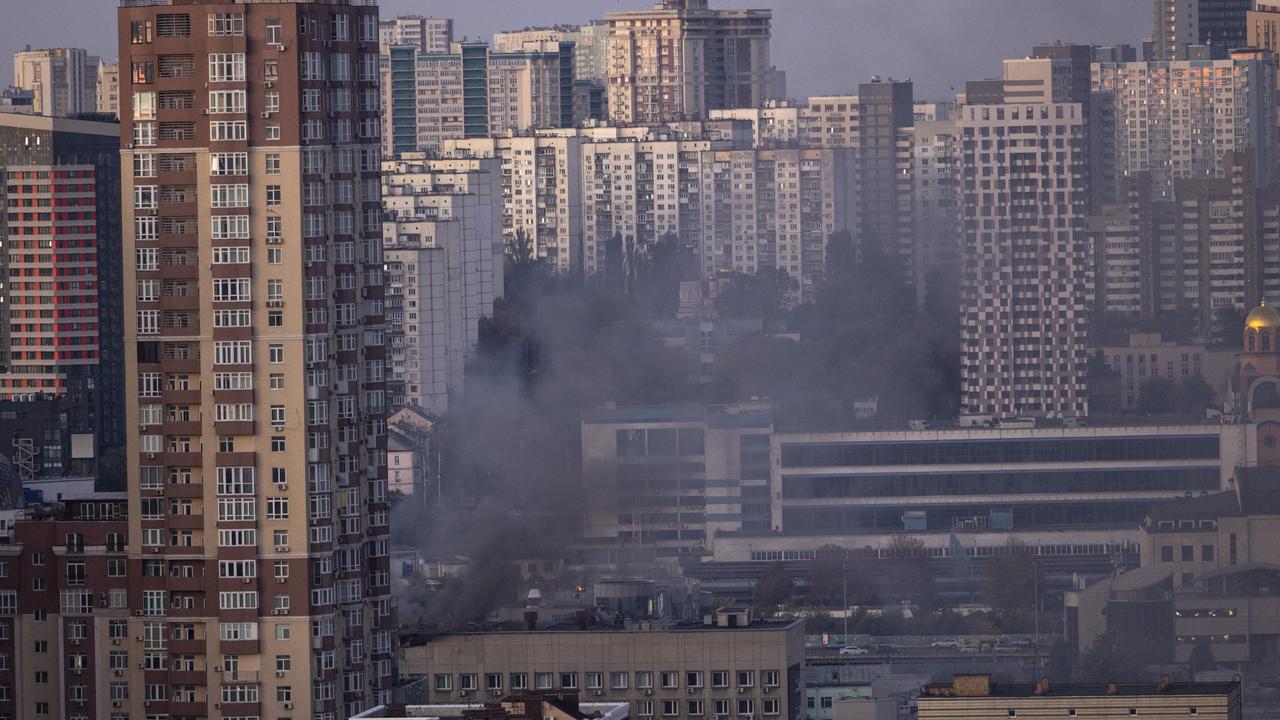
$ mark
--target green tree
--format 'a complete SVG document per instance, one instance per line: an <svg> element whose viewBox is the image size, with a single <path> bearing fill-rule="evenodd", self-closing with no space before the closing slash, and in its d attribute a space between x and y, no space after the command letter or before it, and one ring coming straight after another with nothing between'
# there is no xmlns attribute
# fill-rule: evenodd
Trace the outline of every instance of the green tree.
<svg viewBox="0 0 1280 720"><path fill-rule="evenodd" d="M1193 647L1189 657L1189 664L1190 670L1193 676L1199 673L1212 670L1216 667L1216 662L1212 648L1207 639L1201 638Z"/></svg>
<svg viewBox="0 0 1280 720"><path fill-rule="evenodd" d="M1085 682L1101 683L1114 681L1120 683L1141 681L1144 676L1143 670L1130 645L1116 631L1110 630L1097 638L1081 656L1079 667L1081 680Z"/></svg>
<svg viewBox="0 0 1280 720"><path fill-rule="evenodd" d="M1189 413L1198 413L1209 407L1211 407L1216 393L1212 387L1198 371L1184 380L1180 389L1180 399L1183 410Z"/></svg>
<svg viewBox="0 0 1280 720"><path fill-rule="evenodd" d="M1156 376L1146 379L1139 387L1137 406L1138 412L1145 414L1168 414L1178 412L1179 408L1178 385L1168 378Z"/></svg>
<svg viewBox="0 0 1280 720"><path fill-rule="evenodd" d="M1008 541L1003 553L989 559L983 570L984 580L983 586L985 599L993 607L1009 612L1034 612L1036 604L1034 592L1039 569L1034 555L1026 545L1016 541Z"/></svg>
<svg viewBox="0 0 1280 720"><path fill-rule="evenodd" d="M766 566L754 585L752 601L754 607L762 612L770 612L790 602L794 594L795 587L793 579L787 571L783 563L779 561Z"/></svg>
<svg viewBox="0 0 1280 720"><path fill-rule="evenodd" d="M880 579L881 602L887 601L888 596L914 599L928 605L932 594L932 574L929 567L929 555L923 540L907 535L895 535L885 553L887 558L881 561L883 567L878 569L877 575Z"/></svg>
<svg viewBox="0 0 1280 720"><path fill-rule="evenodd" d="M817 549L814 558L808 561L805 575L809 598L812 603L826 605L839 604L843 595L850 556L848 549L833 545L826 545Z"/></svg>
<svg viewBox="0 0 1280 720"><path fill-rule="evenodd" d="M1071 646L1063 637L1057 637L1049 650L1048 665L1049 676L1059 682L1070 682L1073 676L1075 656Z"/></svg>

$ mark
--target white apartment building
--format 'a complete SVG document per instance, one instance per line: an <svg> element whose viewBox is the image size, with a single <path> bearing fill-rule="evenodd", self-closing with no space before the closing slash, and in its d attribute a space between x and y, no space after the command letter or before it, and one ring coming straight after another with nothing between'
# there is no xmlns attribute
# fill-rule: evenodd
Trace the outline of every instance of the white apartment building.
<svg viewBox="0 0 1280 720"><path fill-rule="evenodd" d="M1266 185L1275 177L1276 139L1276 65L1273 55L1243 50L1224 60L1182 60L1158 62L1096 63L1092 65L1094 102L1097 107L1099 140L1115 151L1100 155L1101 165L1092 169L1098 180L1118 189L1120 178L1149 171L1159 199L1169 199L1175 179L1223 177L1223 156L1230 151L1252 150L1257 156L1258 184Z"/></svg>
<svg viewBox="0 0 1280 720"><path fill-rule="evenodd" d="M389 372L389 403L393 411L410 403L439 414L447 411L450 394L463 390L465 363L475 351L480 318L492 314L494 298L503 292L503 249L501 233L501 204L496 201L500 165L496 159L432 160L420 154L404 154L383 162L384 247L387 287L387 318L390 341Z"/></svg>
<svg viewBox="0 0 1280 720"><path fill-rule="evenodd" d="M1091 280L1089 244L1083 226L1086 210L1084 120L1079 103L969 105L962 109L958 123L963 150L962 177L965 261L962 340L962 413L1004 417L1028 415L1084 416L1087 412L1086 383L1086 299Z"/></svg>
<svg viewBox="0 0 1280 720"><path fill-rule="evenodd" d="M379 38L381 51L384 55L391 45L411 45L417 47L422 53L448 53L453 42L453 20L449 18L441 18L408 15L380 21L379 26Z"/></svg>
<svg viewBox="0 0 1280 720"><path fill-rule="evenodd" d="M13 86L34 91L34 113L49 116L61 117L83 113L95 112L97 108L97 57L88 55L85 50L75 47L16 51L13 56Z"/></svg>

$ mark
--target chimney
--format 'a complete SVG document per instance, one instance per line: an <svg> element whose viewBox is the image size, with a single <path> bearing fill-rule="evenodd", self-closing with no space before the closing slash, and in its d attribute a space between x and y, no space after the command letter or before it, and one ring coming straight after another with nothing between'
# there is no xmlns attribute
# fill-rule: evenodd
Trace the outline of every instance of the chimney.
<svg viewBox="0 0 1280 720"><path fill-rule="evenodd" d="M1160 679L1158 687L1158 692L1163 692L1167 691L1170 683L1170 676L1167 674L1163 674Z"/></svg>
<svg viewBox="0 0 1280 720"><path fill-rule="evenodd" d="M1048 675L1041 678L1037 683L1034 691L1036 695L1043 695L1048 694L1050 687Z"/></svg>
<svg viewBox="0 0 1280 720"><path fill-rule="evenodd" d="M537 624L538 614L536 610L528 610L523 613L526 627L527 630L532 631L537 630Z"/></svg>
<svg viewBox="0 0 1280 720"><path fill-rule="evenodd" d="M1106 684L1106 695L1116 695L1118 691L1118 687L1116 682L1111 681Z"/></svg>

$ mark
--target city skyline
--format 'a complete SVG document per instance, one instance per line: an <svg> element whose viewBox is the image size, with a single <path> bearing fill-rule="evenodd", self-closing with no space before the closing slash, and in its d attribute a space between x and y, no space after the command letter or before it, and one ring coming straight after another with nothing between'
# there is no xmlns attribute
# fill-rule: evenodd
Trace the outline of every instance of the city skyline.
<svg viewBox="0 0 1280 720"><path fill-rule="evenodd" d="M851 93L871 75L914 80L917 98L945 100L967 80L998 75L1001 58L1026 56L1033 45L1058 41L1100 44L1139 43L1151 34L1151 8L1148 0L1074 0L1070 3L1048 0L759 0L745 3L713 0L712 7L748 7L774 10L773 63L787 73L788 95L796 98L819 94ZM617 0L609 4L591 0L564 0L555 3L478 0L468 3L413 0L382 0L378 6L383 20L408 13L454 18L456 37L491 39L493 33L533 25L573 24L602 19L606 12L644 9L653 4L647 0ZM114 38L92 32L114 22L115 2L97 2L87 8L82 0L50 0L38 6L7 8L5 25L0 29L1 71L12 78L12 54L26 47L81 47L105 58L115 58ZM41 24L41 18L58 16L83 18L75 23ZM910 27L907 38L892 30Z"/></svg>

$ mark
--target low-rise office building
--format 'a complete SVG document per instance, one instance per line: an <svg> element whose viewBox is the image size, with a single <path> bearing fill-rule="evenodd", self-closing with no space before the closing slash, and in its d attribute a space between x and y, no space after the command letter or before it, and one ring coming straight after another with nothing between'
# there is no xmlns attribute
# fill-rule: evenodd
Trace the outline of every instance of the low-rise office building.
<svg viewBox="0 0 1280 720"><path fill-rule="evenodd" d="M509 692L527 690L578 691L592 700L629 703L632 718L773 718L795 720L803 716L804 678L804 621L772 622L753 620L745 609L722 609L701 623L607 625L536 628L536 617L523 629L453 633L431 637L403 636L400 651L402 676L427 678L431 703L465 703L501 698Z"/></svg>
<svg viewBox="0 0 1280 720"><path fill-rule="evenodd" d="M619 702L579 702L578 692L518 692L497 702L466 704L395 704L381 705L354 716L350 720L365 720L369 719L392 720L415 718L433 718L437 720L629 720L630 705ZM405 693L412 692L412 685Z"/></svg>
<svg viewBox="0 0 1280 720"><path fill-rule="evenodd" d="M995 683L988 675L957 675L952 682L927 685L918 701L918 720L993 720L1024 716L1049 717L1114 717L1138 715L1156 720L1182 720L1190 715L1217 720L1238 720L1241 716L1241 696L1239 683L1170 682L1166 678L1157 683L1051 684L1048 677L1033 685Z"/></svg>

